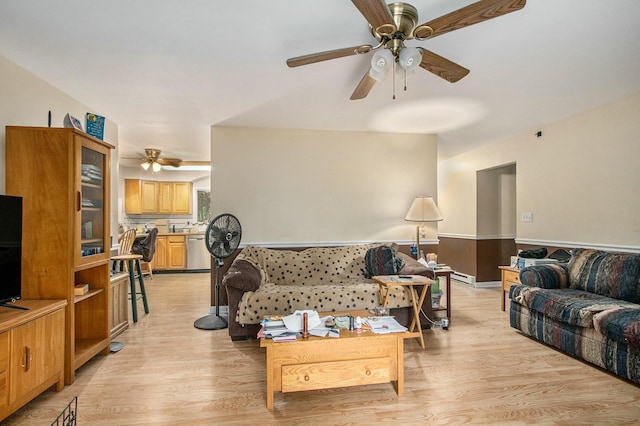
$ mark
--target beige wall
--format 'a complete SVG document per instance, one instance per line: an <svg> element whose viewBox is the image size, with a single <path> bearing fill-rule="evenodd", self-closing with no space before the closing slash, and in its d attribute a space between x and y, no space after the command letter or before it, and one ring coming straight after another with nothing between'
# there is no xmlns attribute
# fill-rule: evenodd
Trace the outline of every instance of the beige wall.
<svg viewBox="0 0 640 426"><path fill-rule="evenodd" d="M439 192L440 207L445 218L439 228L441 235L475 239L479 234L476 218L476 171L513 163L517 163L517 191L516 230L518 242L565 246L591 246L617 249L640 250L640 203L640 168L638 162L640 158L640 93L514 137L494 143L439 163ZM533 222L521 222L522 212L533 212ZM542 137L536 138L536 130L542 130Z"/></svg>
<svg viewBox="0 0 640 426"><path fill-rule="evenodd" d="M435 136L331 131L287 130L212 127L212 214L231 213L238 217L243 227L243 244L253 243L282 245L316 243L323 244L374 241L414 242L415 227L403 220L415 195L436 195L437 180L436 171L437 145ZM432 240L436 238L435 227L430 226L427 237Z"/></svg>
<svg viewBox="0 0 640 426"><path fill-rule="evenodd" d="M26 126L47 127L48 111L52 111L52 127L63 127L63 118L68 113L82 121L84 127L84 117L87 112L101 113L81 103L0 55L0 90L1 96L0 103L0 193L5 194L5 126ZM117 147L118 143L118 126L107 118L105 126L105 140ZM114 189L112 196L112 206L116 206L117 195L115 191L115 178L118 173L113 173L112 185ZM112 211L112 221L117 217L115 207ZM113 161L114 172L117 163Z"/></svg>

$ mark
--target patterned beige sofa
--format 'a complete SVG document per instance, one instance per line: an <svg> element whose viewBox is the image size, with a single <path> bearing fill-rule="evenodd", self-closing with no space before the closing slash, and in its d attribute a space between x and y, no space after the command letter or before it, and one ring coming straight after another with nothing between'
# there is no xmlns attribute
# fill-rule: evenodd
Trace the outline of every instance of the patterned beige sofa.
<svg viewBox="0 0 640 426"><path fill-rule="evenodd" d="M383 244L365 244L334 247L318 247L297 251L248 246L240 252L223 278L223 284L227 291L229 307L229 334L233 341L257 336L260 320L267 315L286 315L296 310L313 309L322 312L345 310L372 309L380 305L378 285L366 277L365 256L369 249L381 246ZM392 313L401 323L408 324L412 317L410 295L405 287L396 287L391 295L388 304ZM405 254L396 251L397 258L405 265L398 273L423 275L433 278L433 272ZM429 293L424 304L427 315L431 314Z"/></svg>

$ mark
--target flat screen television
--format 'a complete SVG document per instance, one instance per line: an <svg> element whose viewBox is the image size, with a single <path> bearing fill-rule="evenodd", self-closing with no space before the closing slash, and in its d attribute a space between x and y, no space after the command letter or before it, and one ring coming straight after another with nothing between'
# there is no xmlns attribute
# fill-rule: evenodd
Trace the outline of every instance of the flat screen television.
<svg viewBox="0 0 640 426"><path fill-rule="evenodd" d="M6 303L13 302L21 298L22 252L22 218L23 202L22 197L4 195L0 195L0 306L20 308Z"/></svg>

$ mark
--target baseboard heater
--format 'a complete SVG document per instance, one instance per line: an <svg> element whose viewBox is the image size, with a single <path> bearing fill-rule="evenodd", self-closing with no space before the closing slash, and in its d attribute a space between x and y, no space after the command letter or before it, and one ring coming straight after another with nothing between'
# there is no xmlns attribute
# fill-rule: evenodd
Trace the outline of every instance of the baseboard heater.
<svg viewBox="0 0 640 426"><path fill-rule="evenodd" d="M475 276L470 275L455 271L451 274L451 278L453 279L464 283L475 287L476 281Z"/></svg>

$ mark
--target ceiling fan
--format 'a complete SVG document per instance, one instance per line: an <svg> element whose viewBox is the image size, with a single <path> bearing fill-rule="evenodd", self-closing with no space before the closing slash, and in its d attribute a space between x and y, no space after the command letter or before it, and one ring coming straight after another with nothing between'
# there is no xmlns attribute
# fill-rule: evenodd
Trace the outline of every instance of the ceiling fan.
<svg viewBox="0 0 640 426"><path fill-rule="evenodd" d="M180 167L182 163L182 159L172 158L160 158L161 150L152 148L145 148L145 155L141 158L144 162L140 165L146 170L148 170L150 166L154 172L160 171L161 167L164 166Z"/></svg>
<svg viewBox="0 0 640 426"><path fill-rule="evenodd" d="M404 42L411 39L422 40L430 39L446 33L494 18L523 8L527 0L482 0L417 26L418 13L416 8L408 3L396 2L387 5L383 0L351 0L369 23L370 31L377 41L377 45L362 45L327 51L290 58L286 62L290 68L348 56L376 51L372 58L371 65L350 97L351 100L363 99L367 96L377 81L381 80L390 67L395 69L397 63L405 72L413 72L418 66L452 83L457 82L468 74L469 70L447 59L421 47L406 47Z"/></svg>

